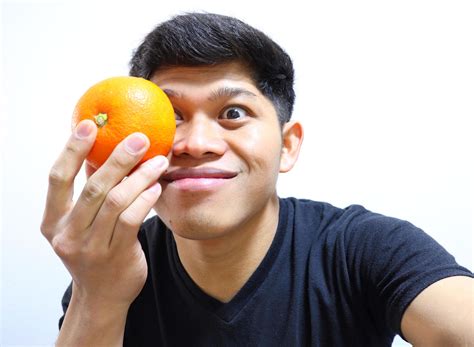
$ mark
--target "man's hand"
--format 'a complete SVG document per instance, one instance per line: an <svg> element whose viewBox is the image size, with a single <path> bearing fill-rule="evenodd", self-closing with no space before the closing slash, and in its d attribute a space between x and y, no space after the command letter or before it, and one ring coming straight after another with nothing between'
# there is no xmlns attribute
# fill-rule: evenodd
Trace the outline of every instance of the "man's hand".
<svg viewBox="0 0 474 347"><path fill-rule="evenodd" d="M153 158L139 166L130 176L126 177L144 155L149 146L149 140L142 134L133 134L119 144L105 164L90 176L77 202L72 202L74 180L93 145L97 130L93 122L85 120L78 125L50 172L47 200L41 230L65 265L72 276L73 286L71 302L64 321L58 344L78 345L121 344L126 315L130 304L140 292L145 282L147 274L146 260L137 236L139 228L161 193L161 186L156 182L168 165L167 159L161 156Z"/></svg>

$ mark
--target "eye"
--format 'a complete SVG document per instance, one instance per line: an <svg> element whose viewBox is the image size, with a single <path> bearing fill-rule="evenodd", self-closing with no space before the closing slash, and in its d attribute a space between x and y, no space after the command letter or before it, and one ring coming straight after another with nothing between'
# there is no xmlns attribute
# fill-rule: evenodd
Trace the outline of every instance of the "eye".
<svg viewBox="0 0 474 347"><path fill-rule="evenodd" d="M233 106L226 109L225 108L224 112L218 117L222 119L233 120L239 120L244 118L248 116L247 112L242 108Z"/></svg>
<svg viewBox="0 0 474 347"><path fill-rule="evenodd" d="M179 112L175 110L175 114L174 112L176 124L178 124L182 122L183 121L183 117L179 114Z"/></svg>

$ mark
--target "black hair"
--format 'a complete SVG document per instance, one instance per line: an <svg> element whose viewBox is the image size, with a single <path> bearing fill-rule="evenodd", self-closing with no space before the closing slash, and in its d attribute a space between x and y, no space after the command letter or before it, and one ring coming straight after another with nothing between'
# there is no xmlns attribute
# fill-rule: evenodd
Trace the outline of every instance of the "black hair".
<svg viewBox="0 0 474 347"><path fill-rule="evenodd" d="M275 42L262 32L235 18L218 14L204 13L189 13L180 15L160 24L148 34L134 53L130 62L130 75L150 79L153 73L161 68L177 66L202 66L237 61L248 67L256 86L273 104L277 112L281 125L290 120L293 109L295 94L293 87L294 79L294 71L292 62L288 54Z"/></svg>

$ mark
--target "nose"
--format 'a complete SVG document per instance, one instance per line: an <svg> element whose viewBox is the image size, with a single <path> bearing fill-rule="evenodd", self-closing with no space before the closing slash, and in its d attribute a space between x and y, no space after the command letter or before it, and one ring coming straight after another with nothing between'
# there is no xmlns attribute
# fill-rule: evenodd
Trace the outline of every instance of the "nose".
<svg viewBox="0 0 474 347"><path fill-rule="evenodd" d="M189 156L195 158L202 158L216 156L222 156L228 148L219 125L214 121L203 114L195 116L190 120L184 122L177 127L172 152L174 156Z"/></svg>

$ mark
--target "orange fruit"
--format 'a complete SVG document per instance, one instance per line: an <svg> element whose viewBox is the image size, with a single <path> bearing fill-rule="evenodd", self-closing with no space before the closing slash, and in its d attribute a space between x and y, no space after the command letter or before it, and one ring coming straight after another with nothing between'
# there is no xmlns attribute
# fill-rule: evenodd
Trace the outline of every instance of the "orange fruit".
<svg viewBox="0 0 474 347"><path fill-rule="evenodd" d="M146 135L150 141L150 146L147 152L139 164L157 155L167 155L172 147L176 126L173 106L165 93L155 84L148 80L136 77L124 76L120 77L114 77L103 80L89 88L79 100L73 112L73 128L82 120L89 119L95 122L98 128L96 141L86 160L93 167L97 169L104 163L119 142L129 135L135 132L140 132Z"/></svg>

